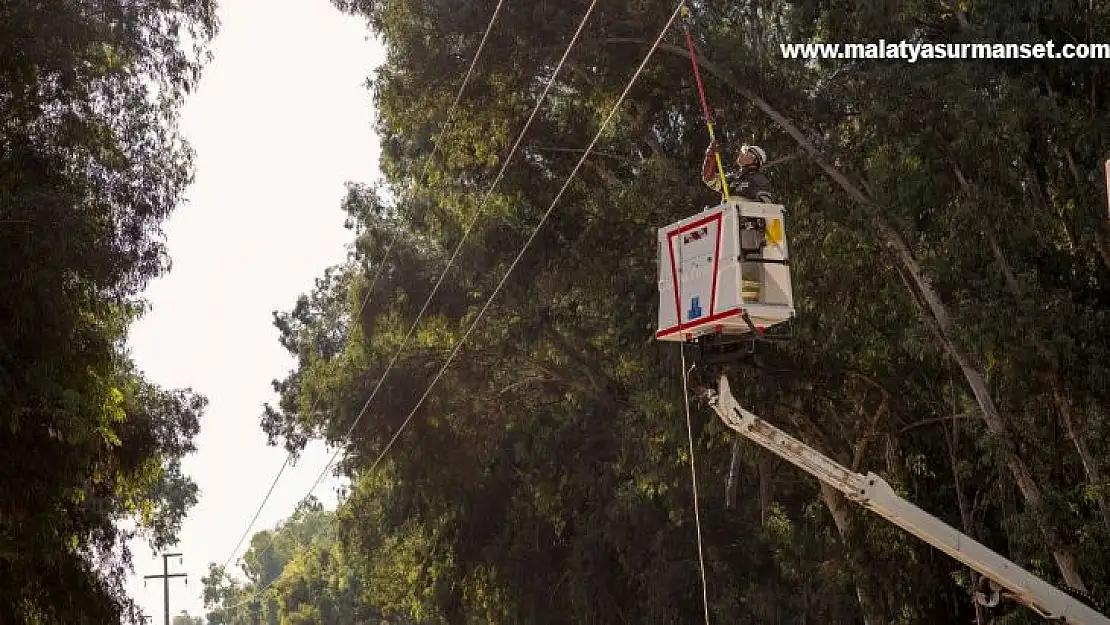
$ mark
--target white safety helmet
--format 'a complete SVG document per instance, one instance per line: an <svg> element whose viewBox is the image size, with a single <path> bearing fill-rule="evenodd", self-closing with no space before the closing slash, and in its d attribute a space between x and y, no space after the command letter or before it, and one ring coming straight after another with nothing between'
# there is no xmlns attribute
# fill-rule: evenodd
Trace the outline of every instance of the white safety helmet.
<svg viewBox="0 0 1110 625"><path fill-rule="evenodd" d="M740 149L740 154L753 154L758 160L758 165L763 166L767 161L767 156L765 151L757 146L744 144Z"/></svg>

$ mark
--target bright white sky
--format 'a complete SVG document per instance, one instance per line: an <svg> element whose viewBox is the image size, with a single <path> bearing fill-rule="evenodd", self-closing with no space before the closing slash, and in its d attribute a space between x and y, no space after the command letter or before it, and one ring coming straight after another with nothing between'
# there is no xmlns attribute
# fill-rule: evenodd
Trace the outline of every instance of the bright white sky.
<svg viewBox="0 0 1110 625"><path fill-rule="evenodd" d="M188 584L171 579L171 614L203 615L200 581L210 562L223 563L243 532L286 456L279 448L267 447L259 423L263 402L276 402L270 381L283 377L295 363L279 344L270 312L289 309L328 265L340 262L354 233L344 229L340 204L346 180L368 182L378 177L378 147L371 98L363 83L382 59L381 48L370 40L365 22L342 14L326 0L222 0L218 11L223 26L199 88L183 110L182 130L196 151L196 182L165 230L174 270L146 292L153 310L132 329L131 347L139 367L155 382L170 388L191 387L211 400L197 442L198 452L185 461L185 470L201 488L200 500L185 522L177 552L183 553L183 565L171 559L170 571L188 573ZM252 532L276 525L306 493L331 456L319 445L286 471ZM133 544L136 571L129 590L155 624L163 621L162 580L151 580L144 586L143 575L162 573L162 562L143 544ZM334 505L336 480L328 478L314 492L327 506Z"/></svg>

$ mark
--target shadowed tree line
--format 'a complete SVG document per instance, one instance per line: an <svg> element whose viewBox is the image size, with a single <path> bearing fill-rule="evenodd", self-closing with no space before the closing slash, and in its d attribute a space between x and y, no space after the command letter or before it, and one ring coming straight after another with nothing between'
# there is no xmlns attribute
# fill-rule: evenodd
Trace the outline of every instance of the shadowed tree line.
<svg viewBox="0 0 1110 625"><path fill-rule="evenodd" d="M71 624L139 623L139 613L123 587L132 564L126 541L138 535L156 549L174 544L183 518L197 498L197 487L181 470L181 459L191 451L207 399L191 391L159 388L137 370L126 349L127 327L145 311L140 295L147 284L169 268L159 228L179 202L192 174L191 153L177 132L177 109L198 78L205 47L216 30L214 3L208 0L125 1L5 0L0 11L0 459L0 623Z"/></svg>

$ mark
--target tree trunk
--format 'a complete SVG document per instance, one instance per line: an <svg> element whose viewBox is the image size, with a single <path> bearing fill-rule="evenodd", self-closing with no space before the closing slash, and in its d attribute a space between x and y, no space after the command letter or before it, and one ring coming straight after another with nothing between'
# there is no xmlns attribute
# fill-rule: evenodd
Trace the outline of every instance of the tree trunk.
<svg viewBox="0 0 1110 625"><path fill-rule="evenodd" d="M1110 269L1110 221L1103 221L1100 229L1096 234L1096 242L1101 257L1107 269Z"/></svg>
<svg viewBox="0 0 1110 625"><path fill-rule="evenodd" d="M771 454L767 453L762 453L758 464L759 484L759 493L761 521L761 526L766 526L767 514L771 499L770 478L773 458Z"/></svg>
<svg viewBox="0 0 1110 625"><path fill-rule="evenodd" d="M893 252L896 261L910 277L919 295L942 338L943 346L960 368L980 408L985 423L992 434L1001 444L1006 463L1026 502L1034 513L1043 536L1067 585L1087 591L1072 550L1065 546L1056 529L1049 521L1042 493L1026 464L1014 449L1013 438L991 395L983 374L973 365L969 356L953 340L951 318L945 305L924 274L923 270L896 229L884 216L884 212L838 169L824 159L812 142L788 119L753 92L743 87L730 75L699 56L698 65L760 109L796 141L810 157L862 210L889 249ZM660 44L658 49L689 59L689 53L681 47L669 44ZM641 40L613 37L609 42L646 43Z"/></svg>
<svg viewBox="0 0 1110 625"><path fill-rule="evenodd" d="M1089 484L1097 489L1101 489L1103 484L1100 467L1096 457L1092 454L1087 446L1083 434L1074 422L1070 404L1061 391L1061 381L1058 372L1050 371L1049 376L1054 398L1064 426L1077 451L1088 478ZM1097 491L1095 499L1102 516L1103 522L1108 533L1110 533L1110 507L1101 491Z"/></svg>
<svg viewBox="0 0 1110 625"><path fill-rule="evenodd" d="M959 423L953 418L951 434L946 424L942 421L941 425L945 435L954 482L963 530L968 537L975 539L972 521L972 513L960 481L958 463L958 439ZM976 625L983 625L986 621L986 614L983 606L973 601L976 614ZM973 589L977 584L980 576L974 569L969 569ZM953 398L952 412L954 417L956 412L955 398Z"/></svg>
<svg viewBox="0 0 1110 625"><path fill-rule="evenodd" d="M846 559L853 574L858 599L865 625L878 625L888 622L882 596L869 572L872 568L866 558L865 548L856 540L854 519L847 500L840 491L819 480L822 499L831 515L845 550ZM819 450L829 450L824 437L818 428L802 414L795 411L797 416L794 420L798 426L800 439L807 445Z"/></svg>
<svg viewBox="0 0 1110 625"><path fill-rule="evenodd" d="M850 468L853 472L860 472L871 439L875 436L879 420L887 413L889 405L889 394L883 386L857 373L854 377L863 380L873 388L877 389L881 395L880 402L868 422L867 429L858 441L855 447Z"/></svg>
<svg viewBox="0 0 1110 625"><path fill-rule="evenodd" d="M731 457L728 475L726 483L726 508L731 508L735 507L735 501L738 476L740 465L740 451L741 439L739 435L735 435L734 438L731 451Z"/></svg>
<svg viewBox="0 0 1110 625"><path fill-rule="evenodd" d="M1070 405L1063 392L1064 384L1059 370L1052 362L1045 362L1045 376L1052 390L1053 399L1065 429L1077 452L1085 471L1090 485L1097 489L1102 487L1101 471L1097 460L1088 448L1084 437L1075 424ZM1034 309L1024 296L1015 274L993 233L988 230L986 236L991 252L1017 307L1030 314ZM1105 528L1110 534L1110 505L1099 491L1096 496L1096 503L1100 511ZM962 187L967 191L971 192L971 185L959 168L955 167L955 173ZM1041 353L1049 351L1039 336L1035 336L1034 341ZM1036 193L1040 194L1038 182Z"/></svg>
<svg viewBox="0 0 1110 625"><path fill-rule="evenodd" d="M875 589L868 571L867 563L863 561L853 539L853 521L846 498L833 487L821 482L820 487L823 500L832 516L838 532L844 544L855 575L855 586L865 625L881 625L888 622L880 598Z"/></svg>

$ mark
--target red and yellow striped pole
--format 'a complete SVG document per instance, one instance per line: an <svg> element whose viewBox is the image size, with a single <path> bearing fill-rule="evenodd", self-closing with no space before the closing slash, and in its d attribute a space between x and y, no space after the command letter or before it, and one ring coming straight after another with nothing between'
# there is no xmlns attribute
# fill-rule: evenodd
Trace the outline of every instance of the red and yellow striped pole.
<svg viewBox="0 0 1110 625"><path fill-rule="evenodd" d="M682 9L682 15L689 54L692 64L701 103L710 139L711 145L715 145L716 141L711 114L707 103L698 65L692 36L689 28L690 12L688 4L683 4ZM714 150L715 157L722 187L723 196L726 202L729 198L729 191L719 151Z"/></svg>

